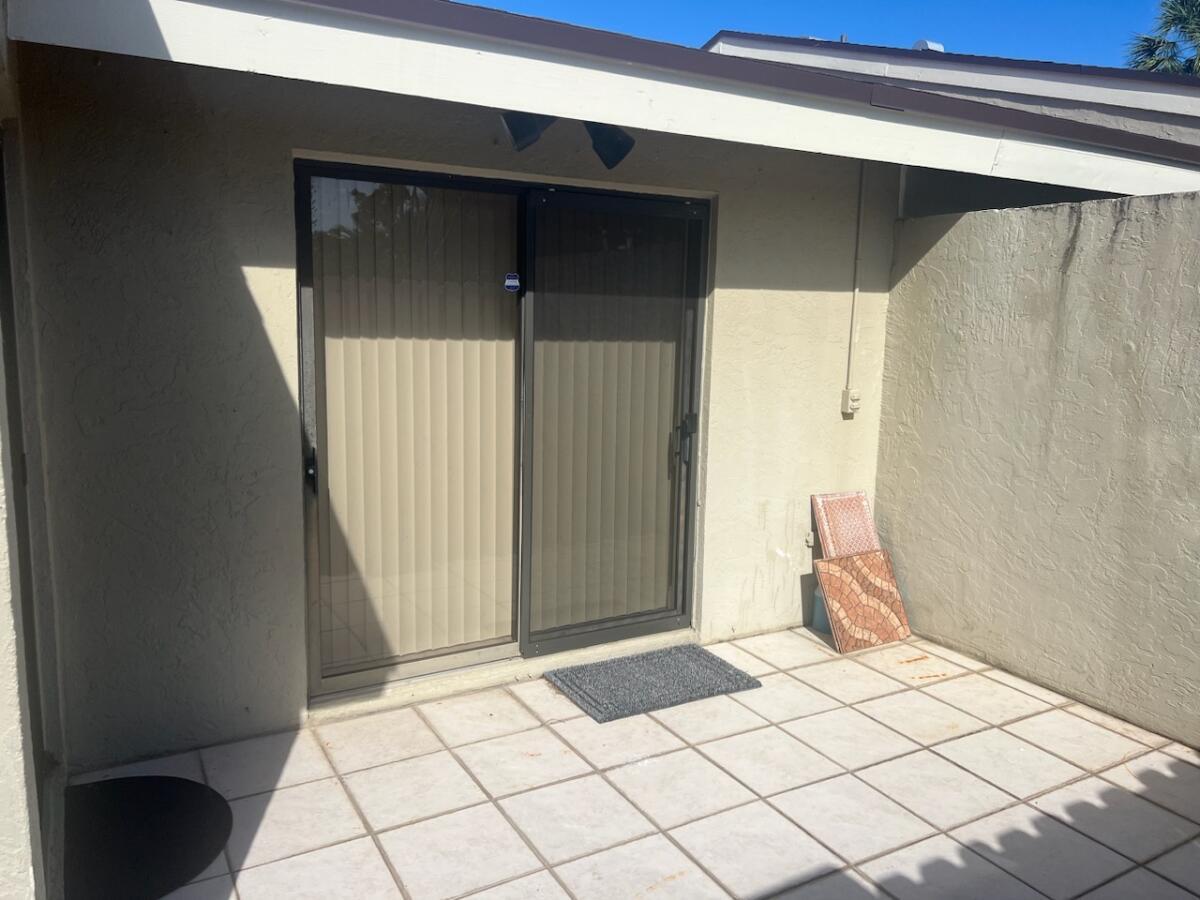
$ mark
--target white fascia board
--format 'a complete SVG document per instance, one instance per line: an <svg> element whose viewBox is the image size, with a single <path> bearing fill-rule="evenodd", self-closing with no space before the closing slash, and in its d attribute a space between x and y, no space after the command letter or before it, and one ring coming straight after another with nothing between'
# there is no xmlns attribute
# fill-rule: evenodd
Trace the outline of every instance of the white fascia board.
<svg viewBox="0 0 1200 900"><path fill-rule="evenodd" d="M1005 177L1133 194L1200 190L1200 171L1005 133L1003 129L790 93L409 25L278 0L213 0L216 5L188 0L9 0L9 26L13 38L497 108L527 111L661 132L847 157ZM1021 152L1003 152L1010 143Z"/></svg>
<svg viewBox="0 0 1200 900"><path fill-rule="evenodd" d="M1154 84L1093 74L1049 70L1022 70L1009 67L951 60L901 58L884 54L839 52L834 48L811 47L772 41L768 38L723 37L710 49L719 53L848 73L867 74L929 85L964 87L1034 97L1069 100L1178 115L1200 117L1200 89L1167 82Z"/></svg>

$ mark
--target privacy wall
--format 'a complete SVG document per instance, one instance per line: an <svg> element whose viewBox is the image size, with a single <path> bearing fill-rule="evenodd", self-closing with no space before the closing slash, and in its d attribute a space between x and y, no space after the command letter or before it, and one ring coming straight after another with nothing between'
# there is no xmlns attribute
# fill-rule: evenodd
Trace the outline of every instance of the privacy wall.
<svg viewBox="0 0 1200 900"><path fill-rule="evenodd" d="M1200 742L1200 644L1200 602L1200 197L1190 194L1081 203L906 221L899 226L886 347L883 413L877 495L879 524L894 555L914 630L989 660L1094 706L1194 745Z"/></svg>

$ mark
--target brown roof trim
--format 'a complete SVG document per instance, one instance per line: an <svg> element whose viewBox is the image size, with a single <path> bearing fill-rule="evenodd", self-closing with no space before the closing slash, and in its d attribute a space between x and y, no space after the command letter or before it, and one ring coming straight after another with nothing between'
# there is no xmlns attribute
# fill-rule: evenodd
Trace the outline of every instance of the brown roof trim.
<svg viewBox="0 0 1200 900"><path fill-rule="evenodd" d="M707 40L700 48L707 51L724 37L747 38L775 43L829 50L862 56L883 56L932 62L943 61L985 67L995 67L1101 77L1142 82L1148 84L1173 84L1185 86L1200 92L1200 77L1182 74L1155 72L1115 67L1110 67L938 51L920 50L826 40L817 38L774 35L723 29Z"/></svg>
<svg viewBox="0 0 1200 900"><path fill-rule="evenodd" d="M1200 167L1200 146L1028 112L933 94L925 91L868 82L785 64L714 53L699 49L443 0L304 0L308 5L549 49L702 77L902 111L907 111L1021 131Z"/></svg>

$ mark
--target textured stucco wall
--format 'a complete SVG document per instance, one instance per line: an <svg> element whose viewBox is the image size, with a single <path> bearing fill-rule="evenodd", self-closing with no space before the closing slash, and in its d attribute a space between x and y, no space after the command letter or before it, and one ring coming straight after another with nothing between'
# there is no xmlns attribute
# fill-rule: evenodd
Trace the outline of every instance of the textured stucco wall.
<svg viewBox="0 0 1200 900"><path fill-rule="evenodd" d="M14 590L6 534L8 530L8 480L6 471L0 479L0 556L0 808L5 812L0 818L0 899L5 900L23 900L36 896L40 846L37 830L40 819L33 776L29 716L24 700L24 686L21 668L24 658L18 599Z"/></svg>
<svg viewBox="0 0 1200 900"><path fill-rule="evenodd" d="M907 221L899 225L887 342L877 503L880 526L894 556L914 629L1122 717L1196 745L1200 742L1200 602L1200 255L1200 196L1193 194L1093 202Z"/></svg>
<svg viewBox="0 0 1200 900"><path fill-rule="evenodd" d="M26 692L24 634L18 580L13 561L16 536L10 501L13 480L10 458L6 393L0 383L0 508L0 811L0 900L27 900L40 895L41 846L30 715ZM0 374L5 370L0 360Z"/></svg>
<svg viewBox="0 0 1200 900"><path fill-rule="evenodd" d="M702 633L708 638L800 622L809 493L874 484L884 321L896 186L892 169L873 167L860 313L858 381L865 400L857 420L843 421L839 407L849 323L858 169L851 161L648 134L614 174L602 169L577 123L561 122L519 156L508 149L495 112L352 90L24 45L22 62L39 398L52 578L59 623L66 753L72 767L91 766L284 727L300 719L306 704L305 610L298 425L292 162L294 150L350 153L717 195L715 282L709 313L698 598Z"/></svg>
<svg viewBox="0 0 1200 900"><path fill-rule="evenodd" d="M810 495L819 492L873 488L881 397L881 372L888 297L887 288L897 184L887 170L867 169L868 214L864 226L854 383L862 394L862 410L853 420L844 420L840 410L849 328L849 290L852 283L857 166L844 160L796 160L782 173L746 166L742 180L723 179L717 230L716 284L708 358L711 366L707 413L708 464L704 479L702 635L711 639L772 628L807 618L813 580L810 549L804 543L811 526ZM828 171L831 181L822 184L820 171Z"/></svg>
<svg viewBox="0 0 1200 900"><path fill-rule="evenodd" d="M29 718L24 700L24 686L21 667L24 659L19 605L11 573L8 534L10 527L8 511L8 471L0 473L0 806L5 812L0 818L0 899L23 900L36 896L37 832L39 819L33 777Z"/></svg>

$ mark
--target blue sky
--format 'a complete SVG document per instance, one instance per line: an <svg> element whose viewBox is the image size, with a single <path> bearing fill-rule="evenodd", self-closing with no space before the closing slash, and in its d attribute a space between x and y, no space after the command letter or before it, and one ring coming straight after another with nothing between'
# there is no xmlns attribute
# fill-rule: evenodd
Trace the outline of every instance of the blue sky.
<svg viewBox="0 0 1200 900"><path fill-rule="evenodd" d="M1124 65L1125 47L1134 32L1151 28L1159 0L1009 0L999 3L983 3L978 0L781 0L477 0L482 5L693 46L700 44L720 28L836 39L844 33L854 42L908 47L920 37L941 41L950 51L1112 66Z"/></svg>

